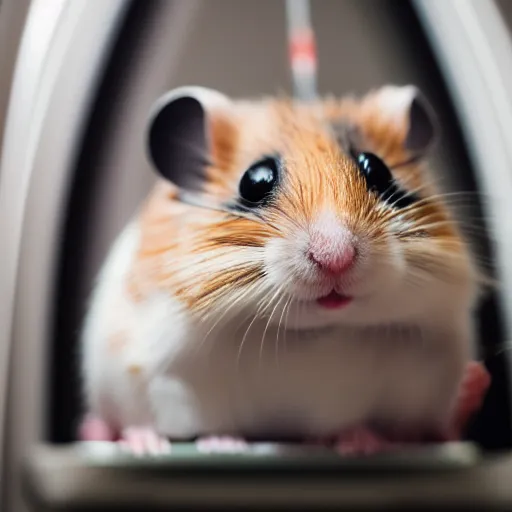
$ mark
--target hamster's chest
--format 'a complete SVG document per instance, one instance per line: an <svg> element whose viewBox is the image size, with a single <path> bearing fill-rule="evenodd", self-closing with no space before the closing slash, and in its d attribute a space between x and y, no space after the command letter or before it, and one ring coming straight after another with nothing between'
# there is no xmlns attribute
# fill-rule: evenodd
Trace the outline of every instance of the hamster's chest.
<svg viewBox="0 0 512 512"><path fill-rule="evenodd" d="M213 431L240 433L247 435L301 435L306 433L331 432L341 425L359 421L372 408L393 370L394 354L398 348L396 344L374 339L361 339L357 336L335 330L277 333L276 329L255 330L246 334L223 332L202 345L200 350L194 350L170 364L168 371L169 379L179 382L179 390L185 389L194 410L193 416L197 418L197 434ZM179 394L166 397L165 407L173 409L173 400L182 400ZM412 364L415 351L411 351L409 358Z"/></svg>

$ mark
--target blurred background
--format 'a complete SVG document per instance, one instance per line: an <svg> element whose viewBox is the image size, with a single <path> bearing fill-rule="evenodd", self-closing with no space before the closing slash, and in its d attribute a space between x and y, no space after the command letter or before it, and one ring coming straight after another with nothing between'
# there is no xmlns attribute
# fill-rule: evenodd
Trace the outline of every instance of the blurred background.
<svg viewBox="0 0 512 512"><path fill-rule="evenodd" d="M0 0L0 435L2 442L0 473L6 507L18 503L19 461L31 444L41 441L64 444L73 440L80 404L76 367L77 334L92 281L111 242L150 188L154 178L145 156L143 139L149 107L162 92L179 85L196 84L216 88L237 98L292 91L284 0ZM320 94L360 94L386 83L419 85L436 109L441 119L443 137L432 158L445 190L475 192L457 213L465 224L475 228L467 233L478 255L501 285L485 299L479 312L481 353L495 380L483 410L469 435L488 449L509 449L511 442L510 407L508 380L512 273L508 233L512 235L512 147L510 123L512 52L512 0L471 0L311 0L311 11L318 52L318 86Z"/></svg>

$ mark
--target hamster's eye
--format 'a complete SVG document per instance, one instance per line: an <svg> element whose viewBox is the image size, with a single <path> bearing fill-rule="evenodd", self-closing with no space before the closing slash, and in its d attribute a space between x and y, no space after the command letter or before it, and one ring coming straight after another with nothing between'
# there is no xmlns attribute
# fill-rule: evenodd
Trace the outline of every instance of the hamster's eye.
<svg viewBox="0 0 512 512"><path fill-rule="evenodd" d="M358 166L366 181L369 190L382 196L387 193L388 189L393 186L393 178L391 172L382 160L372 153L360 153L357 158Z"/></svg>
<svg viewBox="0 0 512 512"><path fill-rule="evenodd" d="M239 185L239 193L242 200L247 206L255 206L263 204L270 198L271 194L278 182L279 176L279 164L276 158L268 157L253 164L243 175Z"/></svg>
<svg viewBox="0 0 512 512"><path fill-rule="evenodd" d="M372 153L364 152L357 155L357 163L360 171L364 177L369 191L377 194L383 201L390 200L393 207L404 208L412 204L416 199L414 195L408 193L400 188L395 181L389 169L381 159Z"/></svg>

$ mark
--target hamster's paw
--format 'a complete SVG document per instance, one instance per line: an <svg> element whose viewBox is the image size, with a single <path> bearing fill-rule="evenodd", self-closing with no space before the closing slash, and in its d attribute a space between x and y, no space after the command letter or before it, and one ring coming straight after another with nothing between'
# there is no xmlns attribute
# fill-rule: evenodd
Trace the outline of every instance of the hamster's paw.
<svg viewBox="0 0 512 512"><path fill-rule="evenodd" d="M461 386L458 399L458 404L456 416L456 423L459 428L464 428L473 415L478 412L482 405L486 394L491 384L491 377L484 365L475 361L473 361L468 364Z"/></svg>
<svg viewBox="0 0 512 512"><path fill-rule="evenodd" d="M441 436L443 441L457 441L461 439L469 421L481 409L486 394L491 384L491 377L484 365L475 361L471 361L467 367L460 388L453 422L447 430L443 431Z"/></svg>
<svg viewBox="0 0 512 512"><path fill-rule="evenodd" d="M116 433L108 424L108 423L97 417L88 414L82 421L79 427L78 436L79 440L84 441L106 441L110 442L116 440Z"/></svg>
<svg viewBox="0 0 512 512"><path fill-rule="evenodd" d="M171 449L171 444L168 439L156 433L155 430L149 427L129 427L122 430L121 437L118 442L119 446L124 450L138 456L153 455L161 455L170 453Z"/></svg>
<svg viewBox="0 0 512 512"><path fill-rule="evenodd" d="M337 439L335 443L335 448L338 453L342 455L349 455L353 456L364 455L370 455L383 452L400 446L400 443L390 440L371 428L364 426L360 426L345 430Z"/></svg>
<svg viewBox="0 0 512 512"><path fill-rule="evenodd" d="M248 445L242 438L226 437L217 437L214 436L210 437L199 438L196 442L196 447L199 452L204 453L243 453L248 449Z"/></svg>

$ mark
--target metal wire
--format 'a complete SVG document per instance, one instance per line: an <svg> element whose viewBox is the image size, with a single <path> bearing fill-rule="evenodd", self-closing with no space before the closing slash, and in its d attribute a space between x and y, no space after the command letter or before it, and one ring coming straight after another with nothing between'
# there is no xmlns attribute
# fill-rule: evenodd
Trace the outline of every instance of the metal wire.
<svg viewBox="0 0 512 512"><path fill-rule="evenodd" d="M310 0L286 0L286 10L288 34L289 54L292 75L294 94L297 99L304 100L311 100L317 97L317 59L314 33L311 22L310 9Z"/></svg>

